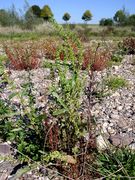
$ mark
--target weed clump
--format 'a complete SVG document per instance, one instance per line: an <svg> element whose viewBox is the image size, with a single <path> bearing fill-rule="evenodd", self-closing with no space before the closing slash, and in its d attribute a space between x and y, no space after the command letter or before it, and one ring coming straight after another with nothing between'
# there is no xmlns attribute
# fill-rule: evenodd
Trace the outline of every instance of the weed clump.
<svg viewBox="0 0 135 180"><path fill-rule="evenodd" d="M106 68L111 57L111 53L107 51L109 50L105 49L101 49L98 47L101 45L98 45L97 49L96 47L96 50L94 50L90 47L88 47L88 48L84 50L83 59L82 69L84 69L88 68L92 70L93 71L100 71Z"/></svg>
<svg viewBox="0 0 135 180"><path fill-rule="evenodd" d="M115 76L112 76L110 77L105 80L105 84L109 89L116 90L120 88L125 87L127 84L126 80L124 78Z"/></svg>
<svg viewBox="0 0 135 180"><path fill-rule="evenodd" d="M25 42L17 43L13 42L15 43L4 44L4 49L7 57L10 62L10 66L12 69L19 70L29 70L37 68L40 66L40 58L36 45L32 42Z"/></svg>
<svg viewBox="0 0 135 180"><path fill-rule="evenodd" d="M97 166L98 164L97 171L106 179L128 179L133 178L134 180L135 174L135 155L134 151L127 148L122 148L124 149L107 150L104 152L98 154L97 159Z"/></svg>

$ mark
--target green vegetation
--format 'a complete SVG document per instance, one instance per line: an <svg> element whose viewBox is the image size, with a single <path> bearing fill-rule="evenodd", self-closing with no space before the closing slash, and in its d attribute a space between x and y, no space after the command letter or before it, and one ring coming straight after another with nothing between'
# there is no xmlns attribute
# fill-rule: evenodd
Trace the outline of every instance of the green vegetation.
<svg viewBox="0 0 135 180"><path fill-rule="evenodd" d="M83 14L82 16L82 20L84 20L86 22L90 21L92 18L92 12L91 14L90 10L86 10Z"/></svg>
<svg viewBox="0 0 135 180"><path fill-rule="evenodd" d="M102 26L113 26L114 24L113 20L110 18L104 18L100 20L99 25Z"/></svg>
<svg viewBox="0 0 135 180"><path fill-rule="evenodd" d="M42 17L45 21L49 21L52 17L53 19L53 14L49 6L47 5L46 4L43 8L42 10L41 8L41 13L40 17Z"/></svg>
<svg viewBox="0 0 135 180"><path fill-rule="evenodd" d="M11 142L15 142L17 150L22 153L26 155L27 156L22 156L22 154L18 155L22 162L23 161L29 161L29 158L32 158L34 160L39 160L41 159L41 155L40 150L42 150L44 146L44 140L45 136L44 131L44 127L41 123L46 120L46 115L44 114L39 113L35 107L34 106L34 96L30 93L32 89L32 85L31 80L27 83L23 84L23 88L22 93L18 94L19 93L15 93L11 95L11 99L16 96L20 99L21 103L22 106L25 107L23 116L22 114L21 116L21 109L17 110L19 111L15 113L13 113L14 111L12 107L9 108L7 103L5 106L2 113L0 114L5 117L0 121L0 136L5 140L10 140ZM26 106L23 99L24 95L28 98L28 105L26 108ZM17 117L19 117L18 118L17 122L10 119ZM9 119L8 115L9 116L11 117ZM30 75L29 78L31 78ZM29 112L28 110L29 107Z"/></svg>
<svg viewBox="0 0 135 180"><path fill-rule="evenodd" d="M39 6L35 5L31 6L31 7L33 14L37 16L38 17L40 17L41 13L41 10Z"/></svg>
<svg viewBox="0 0 135 180"><path fill-rule="evenodd" d="M115 76L110 76L109 78L105 80L106 87L107 85L109 89L116 90L120 88L125 87L127 84L126 80L124 78Z"/></svg>
<svg viewBox="0 0 135 180"><path fill-rule="evenodd" d="M110 150L103 152L99 153L98 157L96 158L98 159L97 162L98 166L97 170L102 176L103 177L108 180L112 179L115 180L121 179L128 180L133 178L134 180L135 174L135 155L134 151L130 150L126 148L122 148L124 149L118 149Z"/></svg>
<svg viewBox="0 0 135 180"><path fill-rule="evenodd" d="M125 9L121 10L119 10L115 13L114 17L114 21L119 25L121 26L126 24L127 22L127 16L128 16L125 11Z"/></svg>
<svg viewBox="0 0 135 180"><path fill-rule="evenodd" d="M69 21L71 17L69 13L65 13L62 18L63 20L67 22L68 21Z"/></svg>
<svg viewBox="0 0 135 180"><path fill-rule="evenodd" d="M128 19L129 23L131 26L135 26L135 14L131 14L133 15L130 15Z"/></svg>

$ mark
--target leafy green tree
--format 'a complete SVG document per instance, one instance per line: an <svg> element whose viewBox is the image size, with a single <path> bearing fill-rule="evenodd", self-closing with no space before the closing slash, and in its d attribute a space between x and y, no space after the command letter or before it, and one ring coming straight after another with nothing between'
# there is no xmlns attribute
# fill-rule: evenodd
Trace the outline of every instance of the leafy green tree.
<svg viewBox="0 0 135 180"><path fill-rule="evenodd" d="M71 17L69 13L65 13L62 18L63 20L67 22L67 20L68 22Z"/></svg>
<svg viewBox="0 0 135 180"><path fill-rule="evenodd" d="M24 16L24 28L29 29L33 29L35 25L41 24L43 20L39 17L36 17L38 16L34 14L32 8L30 7L26 12Z"/></svg>
<svg viewBox="0 0 135 180"><path fill-rule="evenodd" d="M113 18L115 22L119 25L125 25L127 20L127 15L125 11L126 10L118 10L115 14Z"/></svg>
<svg viewBox="0 0 135 180"><path fill-rule="evenodd" d="M130 25L135 26L135 14L133 14L129 16L128 21L128 25Z"/></svg>
<svg viewBox="0 0 135 180"><path fill-rule="evenodd" d="M110 18L102 18L99 23L101 27L102 26L113 26L114 23L112 19Z"/></svg>
<svg viewBox="0 0 135 180"><path fill-rule="evenodd" d="M31 7L33 14L37 16L38 17L40 17L41 13L41 10L39 6L35 5L31 6Z"/></svg>
<svg viewBox="0 0 135 180"><path fill-rule="evenodd" d="M87 10L83 13L82 17L82 21L83 20L86 22L91 20L92 19L92 15L90 11L88 10Z"/></svg>
<svg viewBox="0 0 135 180"><path fill-rule="evenodd" d="M48 21L53 18L53 14L50 7L47 5L45 5L41 11L41 17L46 21Z"/></svg>

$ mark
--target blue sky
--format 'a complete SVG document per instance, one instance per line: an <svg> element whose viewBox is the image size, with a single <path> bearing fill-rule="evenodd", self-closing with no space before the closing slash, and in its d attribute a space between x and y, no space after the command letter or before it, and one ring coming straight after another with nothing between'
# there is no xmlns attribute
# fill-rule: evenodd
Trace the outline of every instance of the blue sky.
<svg viewBox="0 0 135 180"><path fill-rule="evenodd" d="M63 22L62 19L63 14L66 12L70 13L71 17L70 22L77 23L78 23L82 22L81 17L85 10L90 10L93 15L93 17L90 23L98 23L101 18L113 17L116 11L123 8L123 6L125 7L127 11L131 14L135 13L135 0L38 0L40 1L34 0L27 0L30 5L34 5L34 4L38 5L42 8L46 4L50 6L52 10L56 20L59 22ZM24 0L0 0L0 9L2 9L2 8L6 9L10 8L13 3L15 5L17 9L23 9L24 3L25 5Z"/></svg>

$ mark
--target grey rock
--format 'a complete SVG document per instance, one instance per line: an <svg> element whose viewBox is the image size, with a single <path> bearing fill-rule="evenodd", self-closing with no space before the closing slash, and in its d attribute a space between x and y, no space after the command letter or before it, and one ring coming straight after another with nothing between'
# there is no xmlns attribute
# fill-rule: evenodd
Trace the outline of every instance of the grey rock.
<svg viewBox="0 0 135 180"><path fill-rule="evenodd" d="M127 128L129 126L128 121L127 121L123 119L122 119L118 121L117 120L117 125L121 128Z"/></svg>
<svg viewBox="0 0 135 180"><path fill-rule="evenodd" d="M119 134L112 136L109 137L109 141L115 146L120 147L124 147L129 145L133 142L133 138L128 135L128 134L124 136L123 136Z"/></svg>
<svg viewBox="0 0 135 180"><path fill-rule="evenodd" d="M113 119L120 119L119 115L117 114L112 114L109 116Z"/></svg>
<svg viewBox="0 0 135 180"><path fill-rule="evenodd" d="M6 143L1 143L0 146L0 155L4 156L11 155L11 150L10 146Z"/></svg>

